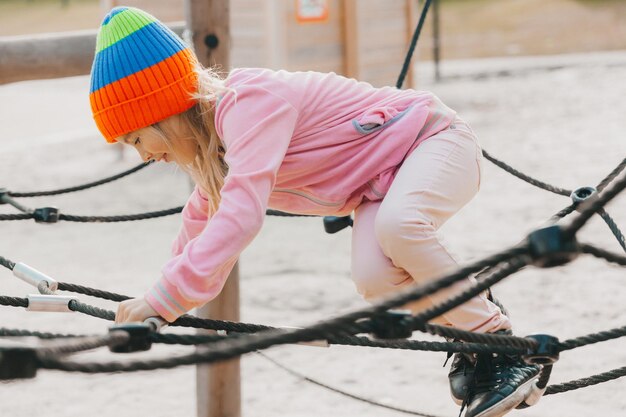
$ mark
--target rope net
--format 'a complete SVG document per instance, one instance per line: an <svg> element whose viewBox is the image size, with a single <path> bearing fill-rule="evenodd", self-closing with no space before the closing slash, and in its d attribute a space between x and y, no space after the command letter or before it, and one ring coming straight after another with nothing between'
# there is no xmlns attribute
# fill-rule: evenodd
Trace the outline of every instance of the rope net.
<svg viewBox="0 0 626 417"><path fill-rule="evenodd" d="M288 329L256 324L205 319L188 315L181 316L169 326L214 330L221 333L206 335L190 335L161 333L149 326L114 328L106 335L84 335L41 332L0 327L0 337L35 337L47 342L41 346L7 347L0 345L0 379L10 379L34 377L37 369L45 369L86 373L130 372L169 369L180 366L213 363L237 357L278 345L304 343L418 351L520 354L536 358L543 358L580 347L616 339L626 336L626 326L586 335L563 341L553 338L550 352L540 351L542 339L534 336L522 337L476 333L428 323L434 318L454 308L527 266L548 267L567 264L581 254L593 256L619 266L626 266L626 256L577 241L576 234L595 213L606 222L622 249L626 252L624 235L604 207L626 187L626 158L589 192L581 198L581 189L569 190L546 183L527 175L483 151L485 158L499 167L532 185L556 194L570 197L575 201L551 217L553 225L530 233L522 242L464 267L437 280L399 294L380 303L321 321L302 328ZM52 191L18 192L0 189L0 204L9 204L21 212L16 214L0 214L0 221L33 219L40 223L54 223L60 221L91 223L132 221L155 218L180 213L182 206L164 210L120 216L81 216L65 214L52 207L32 209L21 204L15 198L50 196L84 190L123 178L146 167L150 163L142 164L110 177L84 184ZM74 360L71 355L93 349L107 347L114 352L145 350L153 343L176 345L203 346L194 353L144 360L94 362ZM479 274L478 282L466 291L415 316L393 312L393 308L424 298L467 278L470 274ZM544 396L575 390L626 376L626 366L561 384L547 386ZM132 297L66 282L58 282L58 291L80 294L119 303ZM72 299L66 303L68 310L113 322L115 312ZM404 413L432 417L427 414L381 404L334 388L297 373L265 355L270 361L295 376L353 398ZM426 0L396 86L402 88L431 0ZM0 295L0 306L30 308L31 299ZM408 339L416 331L444 337L447 342L433 342ZM41 294L54 297L58 295L45 281L36 286ZM546 386L552 370L552 364L545 366L539 382ZM16 263L0 255L0 265L10 270L15 269ZM578 211L570 223L560 227L558 220ZM269 210L266 215L311 217ZM352 224L344 218L341 226L334 228L333 232ZM7 371L7 359L13 363Z"/></svg>

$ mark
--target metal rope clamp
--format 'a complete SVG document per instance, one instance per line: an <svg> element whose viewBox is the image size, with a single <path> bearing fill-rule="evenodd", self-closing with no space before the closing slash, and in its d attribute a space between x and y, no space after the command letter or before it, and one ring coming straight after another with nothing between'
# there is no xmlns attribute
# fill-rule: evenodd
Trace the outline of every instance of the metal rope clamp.
<svg viewBox="0 0 626 417"><path fill-rule="evenodd" d="M52 278L41 272L25 264L21 263L16 263L12 271L14 276L37 288L41 282L46 282L49 289L54 292L58 289L58 282Z"/></svg>
<svg viewBox="0 0 626 417"><path fill-rule="evenodd" d="M59 218L59 212L58 208L54 207L41 207L43 208L38 208L33 211L33 217L37 223L54 223L58 222Z"/></svg>
<svg viewBox="0 0 626 417"><path fill-rule="evenodd" d="M31 378L35 378L38 365L38 358L35 348L13 344L7 344L7 342L0 343L0 380L22 379Z"/></svg>
<svg viewBox="0 0 626 417"><path fill-rule="evenodd" d="M409 310L390 310L382 314L371 317L372 333L377 339L406 339L412 336L413 331L412 324L410 320L413 316Z"/></svg>
<svg viewBox="0 0 626 417"><path fill-rule="evenodd" d="M584 187L580 187L572 191L570 196L575 204L577 204L576 210L581 212L581 203L588 201L592 201L598 198L598 193L596 187L586 186Z"/></svg>
<svg viewBox="0 0 626 417"><path fill-rule="evenodd" d="M0 188L0 204L6 204L6 201L4 200L4 196L8 196L9 192L9 190L5 188Z"/></svg>
<svg viewBox="0 0 626 417"><path fill-rule="evenodd" d="M530 254L533 259L533 265L544 268L559 266L568 263L577 257L579 250L578 243L574 237L569 240L564 239L561 227L558 224L532 231L528 236L528 247Z"/></svg>
<svg viewBox="0 0 626 417"><path fill-rule="evenodd" d="M522 358L526 363L534 365L551 365L558 361L559 357L559 342L558 338L550 335L542 334L528 335L527 338L535 340L537 342L537 346L533 349L528 349L526 353L522 354Z"/></svg>
<svg viewBox="0 0 626 417"><path fill-rule="evenodd" d="M35 294L28 294L27 298L28 300L28 307L26 308L28 311L45 312L74 312L69 305L72 301L78 301L77 297L70 296Z"/></svg>
<svg viewBox="0 0 626 417"><path fill-rule="evenodd" d="M109 333L120 331L128 332L129 339L122 343L113 344L109 346L109 351L116 353L129 353L150 350L152 345L151 335L156 332L158 332L167 325L167 322L159 317L148 317L143 323L135 322L119 324L109 327Z"/></svg>

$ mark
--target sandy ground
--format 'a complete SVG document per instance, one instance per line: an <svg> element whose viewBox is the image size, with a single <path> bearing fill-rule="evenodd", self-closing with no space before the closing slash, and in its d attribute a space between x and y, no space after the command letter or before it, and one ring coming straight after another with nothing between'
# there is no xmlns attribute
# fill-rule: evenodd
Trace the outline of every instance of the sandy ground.
<svg viewBox="0 0 626 417"><path fill-rule="evenodd" d="M488 152L549 183L569 188L596 184L626 156L626 88L626 52L569 57L447 62L442 69L448 80L434 84L431 67L420 67L420 87L433 90L472 124ZM78 184L124 170L138 162L134 154L120 162L116 150L99 139L88 112L86 77L19 83L0 87L0 141L0 185L15 191L40 190ZM242 256L242 321L276 325L303 325L363 305L349 278L350 233L324 234L320 219L268 218L260 235ZM60 280L138 296L157 278L179 224L178 215L165 218L131 223L38 225L33 222L3 222L0 255L35 267ZM38 415L71 417L96 414L102 417L148 415L156 417L195 416L195 372L193 366L164 371L92 376L43 371L35 379L0 384L0 415L16 417ZM565 267L548 270L529 268L494 287L497 295L510 309L518 335L543 332L565 339L624 325L624 270L586 256ZM266 353L298 371L329 384L378 401L441 416L456 416L459 411L449 398L443 353L410 352L348 347L318 348L288 346L269 349ZM567 204L569 199L533 188L485 161L482 192L443 229L451 248L467 263L518 242L528 232ZM256 354L243 357L243 412L245 416L394 416L398 413L365 405L294 378ZM170 166L154 166L123 180L81 193L23 201L30 206L56 205L66 213L112 215L162 209L182 204L189 190L186 178ZM589 388L544 398L537 406L511 414L522 417L599 416L614 417L626 415L626 378ZM565 352L553 371L553 384L625 366L626 354L624 338ZM104 333L107 322L77 314L31 313L19 308L0 308L2 327L72 333ZM620 253L620 247L601 220L596 219L581 231L580 239ZM22 297L33 291L2 268L0 294ZM607 207L619 225L626 227L626 196L621 196ZM189 352L187 347L161 347L135 358ZM102 349L86 357L111 360L112 355ZM80 297L84 301L114 309L114 304ZM2 206L0 213L14 212Z"/></svg>

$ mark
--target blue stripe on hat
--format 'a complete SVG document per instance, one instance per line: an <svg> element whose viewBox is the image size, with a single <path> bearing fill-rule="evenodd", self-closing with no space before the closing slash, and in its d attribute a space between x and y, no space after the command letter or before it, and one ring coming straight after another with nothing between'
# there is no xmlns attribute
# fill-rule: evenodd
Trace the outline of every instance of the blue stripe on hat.
<svg viewBox="0 0 626 417"><path fill-rule="evenodd" d="M96 54L94 62L94 72L96 76L92 81L90 93L110 84L158 63L164 60L186 48L185 44L172 32L159 22L154 22L138 30ZM99 71L96 67L100 67L106 63L107 71Z"/></svg>
<svg viewBox="0 0 626 417"><path fill-rule="evenodd" d="M113 17L114 16L128 9L128 7L117 7L113 9L112 9L110 13L105 16L104 21L103 19L102 25L105 25L109 23L109 22Z"/></svg>

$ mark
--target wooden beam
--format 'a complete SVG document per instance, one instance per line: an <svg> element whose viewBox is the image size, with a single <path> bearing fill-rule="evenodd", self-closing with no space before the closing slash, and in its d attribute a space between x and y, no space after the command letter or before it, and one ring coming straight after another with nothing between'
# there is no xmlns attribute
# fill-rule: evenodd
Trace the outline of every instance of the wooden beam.
<svg viewBox="0 0 626 417"><path fill-rule="evenodd" d="M185 15L195 52L201 64L207 67L217 67L219 72L226 74L230 68L230 49L231 45L230 30L230 0L185 0ZM197 417L241 417L240 359L234 359L211 365L198 365L196 373L197 387ZM198 310L198 316L205 318L234 321L239 321L239 270L237 264L231 273L222 292L217 298Z"/></svg>
<svg viewBox="0 0 626 417"><path fill-rule="evenodd" d="M22 36L0 37L0 84L37 79L49 79L89 74L93 61L96 42L97 30L85 30L87 31L64 32ZM175 23L170 26L177 34L181 35L185 27L183 23Z"/></svg>

